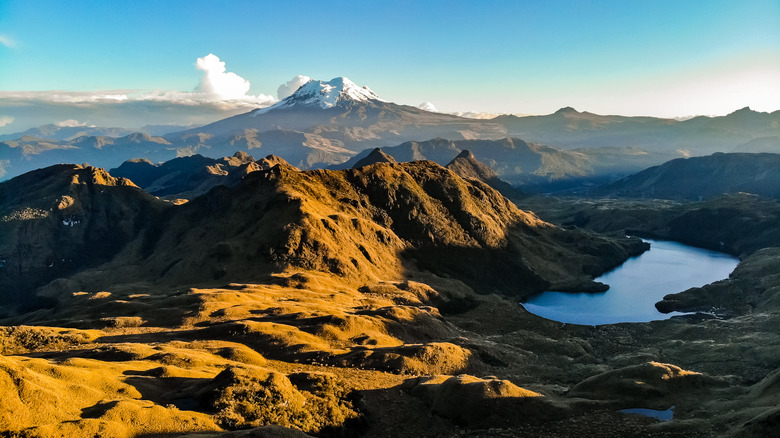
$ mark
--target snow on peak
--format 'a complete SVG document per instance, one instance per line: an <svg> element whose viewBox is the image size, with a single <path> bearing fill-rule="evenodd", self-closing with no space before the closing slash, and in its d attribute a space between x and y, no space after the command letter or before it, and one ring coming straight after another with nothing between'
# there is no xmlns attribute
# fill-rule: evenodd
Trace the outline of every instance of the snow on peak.
<svg viewBox="0 0 780 438"><path fill-rule="evenodd" d="M274 109L289 108L299 105L316 105L323 109L331 108L342 102L356 101L361 102L366 102L370 100L377 100L382 101L375 92L366 87L361 87L345 77L338 77L328 81L310 80L295 91L292 95L269 107L256 111L254 115L262 114Z"/></svg>

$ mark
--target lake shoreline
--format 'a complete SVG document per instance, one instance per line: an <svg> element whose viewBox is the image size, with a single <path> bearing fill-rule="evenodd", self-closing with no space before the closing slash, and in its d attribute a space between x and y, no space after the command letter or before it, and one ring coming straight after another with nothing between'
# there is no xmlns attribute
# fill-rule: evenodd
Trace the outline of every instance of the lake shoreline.
<svg viewBox="0 0 780 438"><path fill-rule="evenodd" d="M651 249L638 256L632 257L616 268L594 279L594 282L610 285L606 291L546 291L532 297L522 304L525 309L538 316L563 323L594 325L628 322L647 322L685 315L680 312L660 313L654 305L666 296L727 278L740 262L730 254L690 246L676 241L643 239L651 244Z"/></svg>

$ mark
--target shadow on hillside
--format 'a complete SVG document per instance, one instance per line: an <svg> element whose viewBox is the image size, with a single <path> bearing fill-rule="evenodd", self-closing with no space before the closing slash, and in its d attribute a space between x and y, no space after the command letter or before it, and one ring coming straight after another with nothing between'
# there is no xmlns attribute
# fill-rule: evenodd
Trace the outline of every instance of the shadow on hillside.
<svg viewBox="0 0 780 438"><path fill-rule="evenodd" d="M538 276L523 262L522 256L516 248L497 249L473 247L423 247L406 250L402 253L401 257L414 260L418 269L431 272L438 276L445 278L452 278L462 281L479 294L498 293L509 296L523 296L542 291L550 284ZM407 273L407 279L413 279L414 273Z"/></svg>

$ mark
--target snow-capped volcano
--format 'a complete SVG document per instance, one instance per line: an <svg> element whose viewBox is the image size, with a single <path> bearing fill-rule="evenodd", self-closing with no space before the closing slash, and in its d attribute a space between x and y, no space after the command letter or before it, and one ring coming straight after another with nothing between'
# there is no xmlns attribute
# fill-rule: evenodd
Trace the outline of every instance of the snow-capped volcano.
<svg viewBox="0 0 780 438"><path fill-rule="evenodd" d="M338 77L328 81L311 80L303 85L290 96L270 107L255 111L254 115L262 114L275 109L289 108L300 105L311 106L317 106L323 109L328 109L343 103L354 102L383 101L377 94L367 87L360 87L349 79L345 77Z"/></svg>

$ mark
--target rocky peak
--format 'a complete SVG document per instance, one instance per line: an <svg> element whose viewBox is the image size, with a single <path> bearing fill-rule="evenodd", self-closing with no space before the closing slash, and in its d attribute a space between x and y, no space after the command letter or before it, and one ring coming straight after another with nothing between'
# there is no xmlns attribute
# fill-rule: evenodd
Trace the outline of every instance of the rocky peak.
<svg viewBox="0 0 780 438"><path fill-rule="evenodd" d="M495 189L505 196L510 197L519 197L523 195L521 191L513 187L508 183L500 179L492 169L484 163L478 160L473 153L468 150L463 150L445 167L463 178L475 179L483 182Z"/></svg>
<svg viewBox="0 0 780 438"><path fill-rule="evenodd" d="M380 163L394 163L398 162L391 156L382 151L381 148L375 148L365 157L357 162L352 168L356 169L373 164Z"/></svg>
<svg viewBox="0 0 780 438"><path fill-rule="evenodd" d="M465 159L474 160L476 159L473 153L468 150L463 150L462 152L457 155L455 159Z"/></svg>

